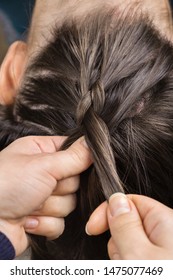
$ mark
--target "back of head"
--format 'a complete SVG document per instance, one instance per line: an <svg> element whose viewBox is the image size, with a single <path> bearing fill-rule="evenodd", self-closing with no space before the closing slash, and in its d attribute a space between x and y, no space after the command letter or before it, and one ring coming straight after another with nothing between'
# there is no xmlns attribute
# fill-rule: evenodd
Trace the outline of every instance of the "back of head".
<svg viewBox="0 0 173 280"><path fill-rule="evenodd" d="M84 135L93 155L93 165L86 172L81 175L81 185L78 194L78 204L76 209L66 220L66 231L56 242L56 251L49 243L48 248L41 242L41 247L51 251L55 258L62 259L100 259L107 258L106 247L109 236L109 232L98 237L87 237L84 230L86 221L93 210L113 193L119 191L148 195L172 207L173 203L172 185L173 181L173 69L171 61L173 61L173 49L169 42L160 37L145 16L139 15L130 16L119 14L114 10L99 10L81 20L67 22L59 29L55 29L52 40L39 54L33 61L26 71L20 91L14 105L10 107L1 107L0 118L0 125L3 130L0 134L0 143L2 148L18 137L34 134L51 135L64 135L68 136L64 149L81 136ZM37 245L41 240L37 238Z"/></svg>

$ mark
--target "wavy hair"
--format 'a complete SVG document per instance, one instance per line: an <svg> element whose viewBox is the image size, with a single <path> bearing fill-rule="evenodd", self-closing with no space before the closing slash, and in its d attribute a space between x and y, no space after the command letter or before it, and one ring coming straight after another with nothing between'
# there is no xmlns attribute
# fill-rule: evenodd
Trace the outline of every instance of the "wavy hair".
<svg viewBox="0 0 173 280"><path fill-rule="evenodd" d="M53 242L48 242L42 237L31 236L33 244L33 259L107 259L107 244L109 237L109 231L97 237L85 235L85 225L93 210L113 193L119 191L146 195L154 198L173 208L173 62L173 46L158 34L146 16L130 16L120 15L114 10L98 10L91 13L81 20L66 21L60 29L55 28L53 38L48 44L34 59L25 72L24 79L18 95L13 106L0 106L0 145L2 149L17 138L28 135L67 135L68 139L62 149L66 149L83 134L93 155L93 165L81 175L80 189L77 193L78 200L77 207L66 219L66 228L62 236Z"/></svg>

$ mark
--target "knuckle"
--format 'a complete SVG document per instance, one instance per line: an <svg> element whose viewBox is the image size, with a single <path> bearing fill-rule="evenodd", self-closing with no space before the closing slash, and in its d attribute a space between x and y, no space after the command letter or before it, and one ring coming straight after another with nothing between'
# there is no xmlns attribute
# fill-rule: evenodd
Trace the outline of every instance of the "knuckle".
<svg viewBox="0 0 173 280"><path fill-rule="evenodd" d="M77 176L70 177L59 181L57 181L56 189L54 193L57 194L62 195L66 195L74 193L79 189L80 182L80 178L79 175L75 175Z"/></svg>

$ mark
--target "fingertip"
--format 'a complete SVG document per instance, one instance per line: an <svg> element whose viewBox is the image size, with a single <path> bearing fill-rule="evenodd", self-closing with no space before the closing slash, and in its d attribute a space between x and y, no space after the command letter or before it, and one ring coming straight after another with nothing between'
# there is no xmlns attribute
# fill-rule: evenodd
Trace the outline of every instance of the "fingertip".
<svg viewBox="0 0 173 280"><path fill-rule="evenodd" d="M103 233L108 230L107 212L107 202L105 201L95 209L95 210L91 215L86 225L85 230L87 234L87 235L91 236L92 235L98 235Z"/></svg>
<svg viewBox="0 0 173 280"><path fill-rule="evenodd" d="M92 236L92 233L91 235L88 229L88 222L85 227L85 231L88 236Z"/></svg>
<svg viewBox="0 0 173 280"><path fill-rule="evenodd" d="M112 195L109 200L109 206L110 212L113 217L118 217L120 215L130 212L131 209L130 206L128 199L126 195L122 193L116 193Z"/></svg>

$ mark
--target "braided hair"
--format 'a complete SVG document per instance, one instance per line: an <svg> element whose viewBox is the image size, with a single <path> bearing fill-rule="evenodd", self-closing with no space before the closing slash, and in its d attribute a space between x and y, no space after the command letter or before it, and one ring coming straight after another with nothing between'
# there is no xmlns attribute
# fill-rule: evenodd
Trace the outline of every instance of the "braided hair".
<svg viewBox="0 0 173 280"><path fill-rule="evenodd" d="M33 258L40 259L107 259L107 243L110 237L109 231L97 237L85 235L85 225L93 210L113 193L117 191L147 195L156 199L169 206L173 207L173 95L173 46L156 32L146 16L137 16L121 15L115 10L100 9L89 14L84 18L65 22L61 28L55 28L52 39L34 59L27 69L18 95L13 106L0 106L0 145L2 149L18 137L29 135L64 135L68 136L67 140L62 149L66 149L83 134L93 154L93 165L81 175L80 189L77 193L78 200L77 207L66 219L66 228L62 236L53 242L48 242L42 237L31 236L33 248Z"/></svg>

